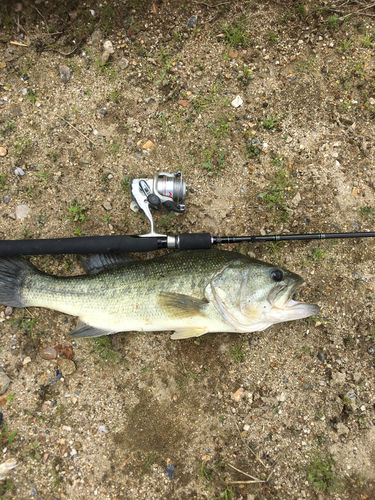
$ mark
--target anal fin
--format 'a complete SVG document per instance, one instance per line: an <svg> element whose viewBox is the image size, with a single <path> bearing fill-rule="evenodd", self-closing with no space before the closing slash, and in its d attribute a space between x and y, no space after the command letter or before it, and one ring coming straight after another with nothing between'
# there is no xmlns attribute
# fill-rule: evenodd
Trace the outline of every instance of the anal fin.
<svg viewBox="0 0 375 500"><path fill-rule="evenodd" d="M174 340L186 339L189 338L194 337L198 337L203 335L207 332L206 328L202 327L191 327L193 328L185 327L187 328L178 329L170 338Z"/></svg>
<svg viewBox="0 0 375 500"><path fill-rule="evenodd" d="M98 337L112 334L117 332L114 331L101 329L93 327L87 324L80 324L77 328L70 332L70 335L76 338L82 338L89 337L91 338Z"/></svg>
<svg viewBox="0 0 375 500"><path fill-rule="evenodd" d="M204 311L208 301L186 295L177 293L161 292L158 299L161 308L170 318L179 319L195 316L204 316Z"/></svg>

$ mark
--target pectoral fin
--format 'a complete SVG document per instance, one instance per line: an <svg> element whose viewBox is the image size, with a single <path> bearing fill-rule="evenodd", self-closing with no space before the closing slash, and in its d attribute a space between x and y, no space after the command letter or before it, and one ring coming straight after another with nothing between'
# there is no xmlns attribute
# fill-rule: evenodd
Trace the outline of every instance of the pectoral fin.
<svg viewBox="0 0 375 500"><path fill-rule="evenodd" d="M92 337L90 338L96 337L113 334L113 333L117 333L115 331L105 330L96 328L86 324L80 324L76 329L71 332L70 331L70 335L74 337L79 338Z"/></svg>
<svg viewBox="0 0 375 500"><path fill-rule="evenodd" d="M161 308L170 318L179 319L195 316L204 316L204 312L207 305L207 301L198 299L193 297L177 293L161 292L158 300Z"/></svg>
<svg viewBox="0 0 375 500"><path fill-rule="evenodd" d="M186 339L189 338L194 337L198 337L203 335L207 332L206 328L201 328L197 327L187 328L189 327L182 329L180 329L173 334L170 338L174 340Z"/></svg>

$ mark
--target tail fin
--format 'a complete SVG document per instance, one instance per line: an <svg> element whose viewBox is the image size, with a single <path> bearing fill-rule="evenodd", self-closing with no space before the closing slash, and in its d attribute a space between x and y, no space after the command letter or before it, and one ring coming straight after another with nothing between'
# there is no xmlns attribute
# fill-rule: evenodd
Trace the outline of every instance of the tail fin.
<svg viewBox="0 0 375 500"><path fill-rule="evenodd" d="M22 297L22 285L27 274L37 269L26 260L19 258L0 258L0 304L3 305L15 307L25 307L29 305Z"/></svg>

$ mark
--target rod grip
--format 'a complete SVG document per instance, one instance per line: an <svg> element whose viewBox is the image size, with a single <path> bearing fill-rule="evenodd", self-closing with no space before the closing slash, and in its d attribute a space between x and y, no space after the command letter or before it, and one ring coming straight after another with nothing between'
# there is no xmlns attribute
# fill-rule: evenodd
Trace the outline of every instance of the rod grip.
<svg viewBox="0 0 375 500"><path fill-rule="evenodd" d="M151 237L145 238L127 235L119 235L115 236L99 236L70 238L52 239L26 240L10 240L0 241L0 257L9 257L21 255L71 254L108 253L126 253L155 251L162 247L161 239L157 237Z"/></svg>
<svg viewBox="0 0 375 500"><path fill-rule="evenodd" d="M212 239L210 233L195 233L191 234L189 233L179 234L179 249L182 250L210 249L212 244Z"/></svg>

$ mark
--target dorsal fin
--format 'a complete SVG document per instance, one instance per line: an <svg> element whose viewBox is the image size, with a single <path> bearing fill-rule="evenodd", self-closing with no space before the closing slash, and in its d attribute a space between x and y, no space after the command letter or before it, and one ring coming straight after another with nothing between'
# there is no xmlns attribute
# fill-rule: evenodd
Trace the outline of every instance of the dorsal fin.
<svg viewBox="0 0 375 500"><path fill-rule="evenodd" d="M135 260L122 254L95 254L90 256L81 256L79 260L80 265L84 269L87 274L93 274L98 272L102 270L107 267L116 265L120 264L124 264Z"/></svg>

